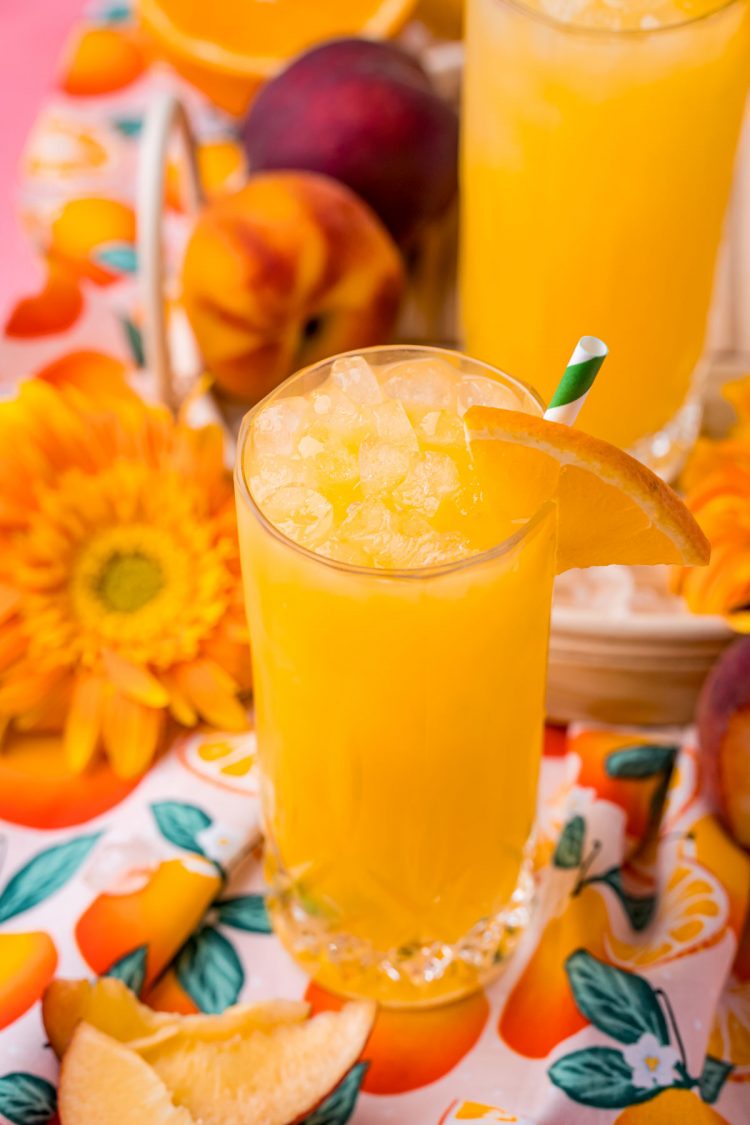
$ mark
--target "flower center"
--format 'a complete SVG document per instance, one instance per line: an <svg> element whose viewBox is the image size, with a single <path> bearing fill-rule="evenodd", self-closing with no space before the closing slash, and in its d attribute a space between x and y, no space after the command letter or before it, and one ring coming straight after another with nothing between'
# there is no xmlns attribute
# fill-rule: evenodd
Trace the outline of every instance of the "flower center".
<svg viewBox="0 0 750 1125"><path fill-rule="evenodd" d="M658 1069L660 1061L658 1057L654 1056L647 1056L644 1058L644 1062L647 1068L652 1072Z"/></svg>
<svg viewBox="0 0 750 1125"><path fill-rule="evenodd" d="M105 560L95 585L98 596L109 612L124 613L132 613L142 608L154 599L164 587L165 579L161 565L156 558L140 551L135 550L130 552L115 551Z"/></svg>
<svg viewBox="0 0 750 1125"><path fill-rule="evenodd" d="M79 635L86 642L85 653L91 658L102 643L120 648L163 635L165 629L173 628L189 600L190 582L184 548L174 536L159 528L142 524L128 524L105 529L91 536L80 549L72 574L70 583L71 605L78 623Z"/></svg>

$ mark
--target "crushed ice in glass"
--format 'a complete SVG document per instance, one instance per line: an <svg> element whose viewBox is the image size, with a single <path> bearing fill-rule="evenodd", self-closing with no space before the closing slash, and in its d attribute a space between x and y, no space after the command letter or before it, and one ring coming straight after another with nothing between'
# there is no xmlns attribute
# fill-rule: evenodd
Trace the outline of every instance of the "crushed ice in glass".
<svg viewBox="0 0 750 1125"><path fill-rule="evenodd" d="M334 360L329 377L310 394L277 399L261 410L254 427L246 465L251 492L267 518L289 538L327 558L350 565L397 569L423 568L457 560L485 549L497 540L483 542L480 529L488 534L486 517L482 516L481 491L468 448L462 418L471 405L484 405L517 409L520 403L512 390L486 376L465 373L448 357L417 357L374 369L362 355Z"/></svg>

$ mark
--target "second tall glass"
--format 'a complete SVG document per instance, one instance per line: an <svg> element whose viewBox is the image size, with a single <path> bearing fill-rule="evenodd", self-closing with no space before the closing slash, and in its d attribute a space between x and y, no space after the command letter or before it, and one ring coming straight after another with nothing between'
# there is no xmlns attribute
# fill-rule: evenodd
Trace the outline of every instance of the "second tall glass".
<svg viewBox="0 0 750 1125"><path fill-rule="evenodd" d="M667 476L694 435L699 413L689 398L697 389L715 268L750 71L748 0L686 5L670 0L624 0L620 3L489 0L468 0L463 156L462 304L467 348L536 386L548 399L580 330L603 336L611 349L606 382L584 407L582 428L635 452Z"/></svg>

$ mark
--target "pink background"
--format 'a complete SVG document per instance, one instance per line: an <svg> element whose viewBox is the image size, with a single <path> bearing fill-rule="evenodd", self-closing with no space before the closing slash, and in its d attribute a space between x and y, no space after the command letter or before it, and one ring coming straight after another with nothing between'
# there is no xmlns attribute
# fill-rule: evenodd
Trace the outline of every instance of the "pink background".
<svg viewBox="0 0 750 1125"><path fill-rule="evenodd" d="M9 304L14 297L34 291L40 280L40 274L16 220L15 197L18 181L17 169L24 142L43 99L54 79L55 66L67 34L85 0L0 0L0 320L4 319Z"/></svg>

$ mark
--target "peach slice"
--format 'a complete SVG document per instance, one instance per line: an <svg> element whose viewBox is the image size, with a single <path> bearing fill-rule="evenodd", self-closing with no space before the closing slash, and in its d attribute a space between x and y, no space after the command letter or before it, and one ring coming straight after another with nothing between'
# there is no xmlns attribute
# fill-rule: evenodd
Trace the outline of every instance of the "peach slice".
<svg viewBox="0 0 750 1125"><path fill-rule="evenodd" d="M305 1116L339 1084L363 1050L373 1026L376 1005L368 1002L346 1004L339 1012L325 1012L304 1022L280 1024L268 1030L254 1030L222 1039L205 1040L184 1034L185 1016L182 1033L170 1035L163 1029L136 1044L126 1045L82 1021L75 1031L62 1061L59 1094L61 1125L141 1125L145 1119L151 1125L286 1125Z"/></svg>
<svg viewBox="0 0 750 1125"><path fill-rule="evenodd" d="M139 1045L140 1056L153 1067L177 1105L184 1106L201 1125L288 1125L307 1114L336 1087L360 1055L371 1032L376 1008L372 1002L356 1002L345 1005L339 1012L324 1012L305 1022L281 1024L268 1031L257 1031L218 1041L195 1040L183 1035Z"/></svg>
<svg viewBox="0 0 750 1125"><path fill-rule="evenodd" d="M123 982L115 978L102 978L93 983L85 980L55 980L45 990L42 1007L44 1026L51 1045L57 1056L61 1057L67 1050L77 1026L83 1021L121 1042L135 1044L141 1041L161 1042L174 1035L202 1041L221 1040L255 1031L267 1031L278 1025L305 1020L310 1008L306 1003L282 1000L252 1004L235 1005L219 1015L199 1015L182 1016L154 1011L143 1004Z"/></svg>
<svg viewBox="0 0 750 1125"><path fill-rule="evenodd" d="M73 1036L61 1068L58 1097L58 1106L61 1125L86 1125L89 1121L101 1125L141 1125L146 1121L151 1125L196 1125L188 1109L175 1105L167 1088L156 1073L137 1053L86 1023L81 1023Z"/></svg>

